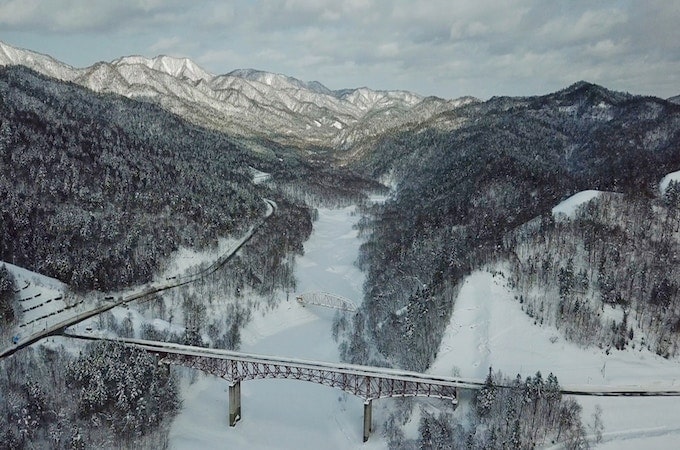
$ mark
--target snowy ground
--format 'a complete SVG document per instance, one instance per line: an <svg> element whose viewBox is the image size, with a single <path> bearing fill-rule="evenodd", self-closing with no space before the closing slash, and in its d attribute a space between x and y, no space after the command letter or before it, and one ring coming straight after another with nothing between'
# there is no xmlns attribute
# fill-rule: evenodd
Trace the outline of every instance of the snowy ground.
<svg viewBox="0 0 680 450"><path fill-rule="evenodd" d="M564 200L552 209L552 214L556 217L565 216L568 218L573 218L579 206L580 206L588 202L602 194L602 191L592 190L585 190L577 193Z"/></svg>
<svg viewBox="0 0 680 450"><path fill-rule="evenodd" d="M545 377L551 370L563 385L577 385L652 386L660 384L666 386L680 386L680 364L676 361L670 361L644 350L611 351L609 355L598 349L583 349L563 340L555 327L539 327L524 313L502 274L494 275L485 271L477 271L465 279L431 373L450 376L455 370L463 377L484 378L490 366L510 376L520 373L524 377L535 374L539 369ZM584 420L589 421L597 403L602 407L605 428L603 443L597 448L614 449L661 448L677 448L677 442L680 437L680 398L577 397L584 408Z"/></svg>
<svg viewBox="0 0 680 450"><path fill-rule="evenodd" d="M680 171L676 171L668 174L662 179L659 185L660 193L663 195L666 191L671 181L673 181L680 182Z"/></svg>
<svg viewBox="0 0 680 450"><path fill-rule="evenodd" d="M228 427L228 382L215 377L200 375L198 381L185 389L183 409L173 424L170 437L171 449L217 448L280 449L320 448L329 449L366 448L386 448L378 429L366 444L362 444L363 401L334 389L311 383L286 380L267 380L247 381L242 384L242 420L233 428ZM325 291L343 296L359 304L364 275L352 264L356 259L360 242L352 226L359 218L351 215L353 207L335 210L321 209L311 237L304 245L305 255L296 259L296 274L298 281L298 292ZM330 331L334 311L319 307L300 306L292 292L286 301L286 294L282 293L278 307L263 314L257 314L242 332L242 351L336 362L339 358L337 345L332 339ZM374 425L379 424L379 408L374 408Z"/></svg>
<svg viewBox="0 0 680 450"><path fill-rule="evenodd" d="M21 318L18 326L12 335L22 338L46 327L48 322L52 322L68 315L75 309L65 303L65 295L67 288L65 284L57 280L8 263L0 262L0 264L5 264L8 271L14 275L21 314ZM3 342L0 347L8 346L10 342Z"/></svg>
<svg viewBox="0 0 680 450"><path fill-rule="evenodd" d="M465 280L431 372L442 375L458 375L471 378L484 378L490 365L510 375L521 373L524 378L540 370L546 376L552 370L563 385L680 385L680 366L677 361L668 361L646 351L613 351L608 355L597 349L583 349L564 341L556 329L537 325L524 313L502 274L478 271ZM367 444L361 444L362 401L333 389L308 383L283 380L246 381L242 386L243 420L231 429L227 423L227 381L201 375L197 382L186 389L183 411L172 426L170 447L178 449L228 447L239 448L385 448L386 444L377 428ZM350 216L351 208L340 210L321 210L311 238L305 245L305 256L297 260L296 270L300 292L323 290L339 294L359 302L363 275L352 265L360 243L350 225L358 218ZM277 309L255 317L243 332L243 351L320 360L338 360L337 346L329 332L333 312L321 308L303 307L283 294ZM598 449L674 448L680 434L680 398L578 397L584 408L584 418L587 423L597 404L603 408L604 438ZM406 431L408 436L415 437L418 416L417 410ZM374 426L380 426L380 409L374 412Z"/></svg>

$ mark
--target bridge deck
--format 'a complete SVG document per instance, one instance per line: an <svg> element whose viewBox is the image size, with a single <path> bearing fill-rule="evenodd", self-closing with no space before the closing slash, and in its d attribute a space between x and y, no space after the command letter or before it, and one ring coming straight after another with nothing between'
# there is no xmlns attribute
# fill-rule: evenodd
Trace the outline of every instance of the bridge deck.
<svg viewBox="0 0 680 450"><path fill-rule="evenodd" d="M319 370L355 376L387 378L399 381L417 383L430 383L455 388L479 389L483 385L483 381L453 378L387 368L341 363L325 362L256 354L244 353L226 350L197 347L178 344L143 340L118 338L119 339L109 339L143 350L161 354L172 354L188 356L203 357L247 363L281 365L296 369ZM96 337L70 334L70 336L94 340L102 340Z"/></svg>
<svg viewBox="0 0 680 450"><path fill-rule="evenodd" d="M237 352L233 351L189 346L180 344L122 338L108 339L92 336L68 334L68 336L84 339L116 341L128 346L157 354L161 357L163 362L194 368L229 380L229 424L234 427L241 416L240 381L271 378L276 379L292 379L316 383L343 390L364 399L364 442L368 439L372 429L372 400L380 398L421 396L453 400L456 405L459 389L477 390L483 386L484 380L455 378L380 367L316 361ZM657 385L645 386L564 386L561 390L563 394L601 396L680 396L680 389L673 386L667 387ZM499 388L513 388L502 384Z"/></svg>

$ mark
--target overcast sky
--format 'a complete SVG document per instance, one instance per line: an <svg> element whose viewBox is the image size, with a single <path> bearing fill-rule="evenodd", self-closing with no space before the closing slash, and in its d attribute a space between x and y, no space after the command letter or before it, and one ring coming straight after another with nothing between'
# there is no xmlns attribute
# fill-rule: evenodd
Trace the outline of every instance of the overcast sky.
<svg viewBox="0 0 680 450"><path fill-rule="evenodd" d="M161 54L189 57L210 72L221 74L239 68L253 68L290 75L308 81L317 80L333 89L366 86L376 89L403 89L448 98L471 95L484 99L494 95L533 95L556 91L578 80L588 80L612 89L666 97L680 94L680 1L674 0L413 0L272 0L268 1L112 0L0 0L0 41L47 54L79 68L95 62L135 54L151 57Z"/></svg>

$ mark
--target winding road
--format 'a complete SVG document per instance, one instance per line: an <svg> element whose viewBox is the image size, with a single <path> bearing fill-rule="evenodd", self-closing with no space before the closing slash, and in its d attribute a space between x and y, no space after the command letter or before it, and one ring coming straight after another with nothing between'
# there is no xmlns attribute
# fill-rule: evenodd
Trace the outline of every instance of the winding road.
<svg viewBox="0 0 680 450"><path fill-rule="evenodd" d="M62 334L65 329L123 304L149 297L157 293L193 283L216 271L232 259L239 250L245 245L276 211L277 205L273 200L263 199L267 206L267 212L261 221L252 227L238 240L236 244L209 266L195 273L174 277L166 282L152 285L141 291L117 298L104 297L110 299L103 304L87 311L81 312L64 320L49 325L42 329L22 338L13 346L3 349L0 353L0 359L7 357L28 346L46 337Z"/></svg>

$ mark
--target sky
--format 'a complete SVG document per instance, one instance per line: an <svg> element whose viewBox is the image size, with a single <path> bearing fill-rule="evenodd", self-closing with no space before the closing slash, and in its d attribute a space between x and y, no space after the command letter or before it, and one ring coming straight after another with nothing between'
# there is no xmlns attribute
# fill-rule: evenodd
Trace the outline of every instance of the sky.
<svg viewBox="0 0 680 450"><path fill-rule="evenodd" d="M220 75L241 68L253 68L292 76L307 81L318 81L333 89L367 86L374 89L401 89L450 99L470 95L483 99L496 95L538 95L558 90L582 79L616 90L665 98L680 94L680 1L674 0L329 0L201 0L0 0L0 40L11 45L47 54L78 68L128 55L188 57L210 72Z"/></svg>

